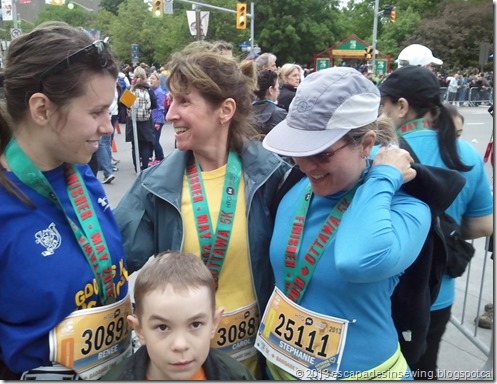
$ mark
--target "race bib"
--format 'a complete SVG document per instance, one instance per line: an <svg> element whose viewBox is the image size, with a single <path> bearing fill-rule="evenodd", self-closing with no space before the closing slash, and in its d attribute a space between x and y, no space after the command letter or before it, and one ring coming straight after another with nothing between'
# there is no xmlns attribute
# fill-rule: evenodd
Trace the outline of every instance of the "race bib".
<svg viewBox="0 0 497 384"><path fill-rule="evenodd" d="M294 376L301 379L313 379L309 372L320 372L320 379L324 380L336 378L345 344L348 324L348 320L323 315L306 309L288 299L279 289L275 288L263 317L257 335L255 346L270 362Z"/></svg>
<svg viewBox="0 0 497 384"><path fill-rule="evenodd" d="M125 357L131 355L131 331L125 318L132 313L129 293L124 299L109 305L74 311L50 332L50 360L72 369L77 372L83 380L94 380L99 378Z"/></svg>
<svg viewBox="0 0 497 384"><path fill-rule="evenodd" d="M239 308L233 311L224 313L219 325L216 335L211 344L212 347L230 355L230 356L239 361L245 360L256 355L257 351L254 347L259 321L258 310L255 302L245 307Z"/></svg>

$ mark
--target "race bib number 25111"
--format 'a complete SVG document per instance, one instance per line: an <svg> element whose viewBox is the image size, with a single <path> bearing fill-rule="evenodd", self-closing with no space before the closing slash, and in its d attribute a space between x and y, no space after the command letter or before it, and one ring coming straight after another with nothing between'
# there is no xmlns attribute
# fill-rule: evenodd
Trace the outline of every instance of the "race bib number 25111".
<svg viewBox="0 0 497 384"><path fill-rule="evenodd" d="M256 347L269 361L297 378L302 378L302 372L318 371L323 372L328 372L330 380L337 371L338 371L346 339L348 320L327 316L308 310L289 300L279 289L275 288L261 322L256 341Z"/></svg>

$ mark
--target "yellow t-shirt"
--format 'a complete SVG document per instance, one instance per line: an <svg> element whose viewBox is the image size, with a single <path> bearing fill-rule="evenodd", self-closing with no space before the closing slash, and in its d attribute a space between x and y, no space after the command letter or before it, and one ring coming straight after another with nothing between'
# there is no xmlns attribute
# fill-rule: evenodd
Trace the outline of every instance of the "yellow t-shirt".
<svg viewBox="0 0 497 384"><path fill-rule="evenodd" d="M216 306L224 308L225 314L243 308L242 314L238 317L242 319L250 307L252 312L257 312L255 292L251 272L248 247L246 209L244 180L242 175L239 183L234 220L226 256L220 273L216 295ZM246 343L230 343L237 339L234 334L241 336L254 331L251 340L255 341L256 332L259 324L259 314L257 314L257 322L242 324L238 320L235 333L229 326L223 329L222 323L212 343L213 348L223 349L217 343L233 344L228 353L245 365L256 375L257 357L253 356L248 359L237 355L241 349L246 348ZM209 212L214 236L218 220L226 171L226 165L213 171L201 172L204 188L205 199L208 203ZM192 207L191 195L186 174L183 180L183 187L181 209L184 225L184 244L183 251L201 256L198 234Z"/></svg>

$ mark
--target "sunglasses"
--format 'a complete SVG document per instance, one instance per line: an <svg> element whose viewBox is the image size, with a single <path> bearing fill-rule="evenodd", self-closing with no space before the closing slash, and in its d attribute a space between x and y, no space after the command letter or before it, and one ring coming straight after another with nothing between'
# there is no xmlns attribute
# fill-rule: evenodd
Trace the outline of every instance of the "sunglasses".
<svg viewBox="0 0 497 384"><path fill-rule="evenodd" d="M350 145L351 144L350 140L343 145L336 149L331 151L326 151L319 153L318 154L306 157L307 159L316 163L325 164L329 162L333 156L341 150Z"/></svg>
<svg viewBox="0 0 497 384"><path fill-rule="evenodd" d="M98 59L98 64L103 68L107 66L108 60L108 42L109 38L108 37L103 40L96 40L91 44L73 53L49 68L42 73L39 77L40 84L47 76L58 73L70 67L71 63L76 62L82 58L89 55L95 55ZM41 89L41 83L40 86Z"/></svg>

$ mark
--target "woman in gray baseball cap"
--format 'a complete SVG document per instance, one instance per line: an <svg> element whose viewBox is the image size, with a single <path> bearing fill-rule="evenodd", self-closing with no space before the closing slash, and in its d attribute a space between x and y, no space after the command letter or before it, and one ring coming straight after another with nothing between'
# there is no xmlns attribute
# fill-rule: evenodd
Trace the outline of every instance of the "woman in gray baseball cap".
<svg viewBox="0 0 497 384"><path fill-rule="evenodd" d="M380 96L377 87L354 69L342 67L319 71L306 77L298 88L286 119L270 131L263 141L264 147L281 155L292 157L305 176L284 195L277 210L275 228L271 242L270 255L276 286L262 320L256 346L267 358L270 376L275 379L364 379L379 378L387 380L409 378L410 370L400 350L397 333L391 315L390 297L402 273L418 256L430 227L431 217L428 205L400 190L402 184L416 177L416 171L411 168L412 159L408 152L389 145L395 138L390 119L378 119ZM371 150L376 143L383 145L374 160L370 159Z"/></svg>

